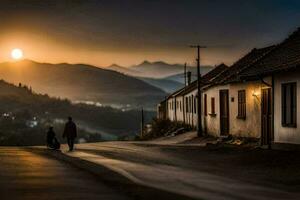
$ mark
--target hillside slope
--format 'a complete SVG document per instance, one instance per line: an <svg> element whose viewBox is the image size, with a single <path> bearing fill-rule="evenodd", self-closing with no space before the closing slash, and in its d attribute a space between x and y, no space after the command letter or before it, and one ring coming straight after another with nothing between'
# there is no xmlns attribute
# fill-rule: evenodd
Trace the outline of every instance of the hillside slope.
<svg viewBox="0 0 300 200"><path fill-rule="evenodd" d="M46 93L52 96L67 98L78 101L93 101L111 105L114 104L119 104L123 105L130 104L134 106L152 106L166 94L163 91L140 80L117 72L88 65L80 64L73 65L64 63L60 64L56 64L40 63L28 60L24 60L17 62L8 62L0 64L0 78L16 84L20 82L31 86L36 91L42 93Z"/></svg>
<svg viewBox="0 0 300 200"><path fill-rule="evenodd" d="M47 95L36 94L26 86L21 85L19 87L0 80L0 145L27 145L44 144L45 132L50 125L55 127L55 129L60 137L62 132L63 124L68 116L72 116L80 129L78 139L82 138L85 141L99 141L99 139L107 139L116 138L120 136L128 135L132 135L138 132L140 127L140 111L122 111L110 108L111 107L99 107L82 104L73 104L69 101L50 97ZM145 112L147 119L154 115L155 113ZM109 138L103 136L110 136Z"/></svg>

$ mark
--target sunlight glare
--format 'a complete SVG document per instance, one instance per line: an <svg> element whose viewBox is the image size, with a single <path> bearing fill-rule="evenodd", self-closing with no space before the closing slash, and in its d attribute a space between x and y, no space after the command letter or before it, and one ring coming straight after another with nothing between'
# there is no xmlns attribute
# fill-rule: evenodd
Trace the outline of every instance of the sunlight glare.
<svg viewBox="0 0 300 200"><path fill-rule="evenodd" d="M23 58L23 51L21 49L15 48L17 49L13 49L11 52L11 55L12 59L17 60L19 60Z"/></svg>

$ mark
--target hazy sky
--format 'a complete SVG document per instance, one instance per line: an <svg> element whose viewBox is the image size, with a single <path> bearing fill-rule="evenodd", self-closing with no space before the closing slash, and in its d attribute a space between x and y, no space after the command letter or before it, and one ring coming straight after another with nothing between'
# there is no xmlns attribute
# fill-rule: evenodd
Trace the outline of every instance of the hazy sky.
<svg viewBox="0 0 300 200"><path fill-rule="evenodd" d="M46 62L53 62L88 63L100 66L105 66L115 63L127 66L141 62L146 59L152 61L161 60L173 63L187 63L194 64L195 51L187 47L191 44L199 43L210 47L202 53L202 63L212 65L224 62L229 65L248 51L255 47L261 47L279 42L286 37L300 25L300 0L294 0L166 0L51 0L0 0L0 61L9 60L10 49L18 47L24 50L26 58Z"/></svg>

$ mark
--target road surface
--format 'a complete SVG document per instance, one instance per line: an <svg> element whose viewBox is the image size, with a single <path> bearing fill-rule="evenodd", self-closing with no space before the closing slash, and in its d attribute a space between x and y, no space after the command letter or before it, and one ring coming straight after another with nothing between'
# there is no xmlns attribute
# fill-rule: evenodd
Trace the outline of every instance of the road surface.
<svg viewBox="0 0 300 200"><path fill-rule="evenodd" d="M300 173L299 169L300 165L299 153L295 152L275 151L271 151L258 149L230 148L209 148L197 146L169 146L153 144L142 142L103 142L105 143L84 144L76 145L74 152L67 152L63 145L63 153L67 156L75 157L104 166L118 172L131 179L140 183L151 187L163 189L167 191L199 199L213 200L217 199L240 200L265 200L300 199Z"/></svg>
<svg viewBox="0 0 300 200"><path fill-rule="evenodd" d="M86 172L73 167L63 162L22 150L21 148L0 148L0 200L45 200L43 199L51 200L65 200L69 199L76 200L94 200L101 199L118 200L129 199L119 191L117 191L105 185L96 177Z"/></svg>

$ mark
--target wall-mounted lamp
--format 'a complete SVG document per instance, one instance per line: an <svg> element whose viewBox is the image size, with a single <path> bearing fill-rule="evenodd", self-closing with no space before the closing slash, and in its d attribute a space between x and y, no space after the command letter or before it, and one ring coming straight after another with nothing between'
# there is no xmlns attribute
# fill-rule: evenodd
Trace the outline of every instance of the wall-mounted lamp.
<svg viewBox="0 0 300 200"><path fill-rule="evenodd" d="M252 94L253 97L259 101L260 101L259 97L260 93L257 91L253 91Z"/></svg>
<svg viewBox="0 0 300 200"><path fill-rule="evenodd" d="M258 98L259 94L259 92L255 91L253 91L252 96Z"/></svg>

